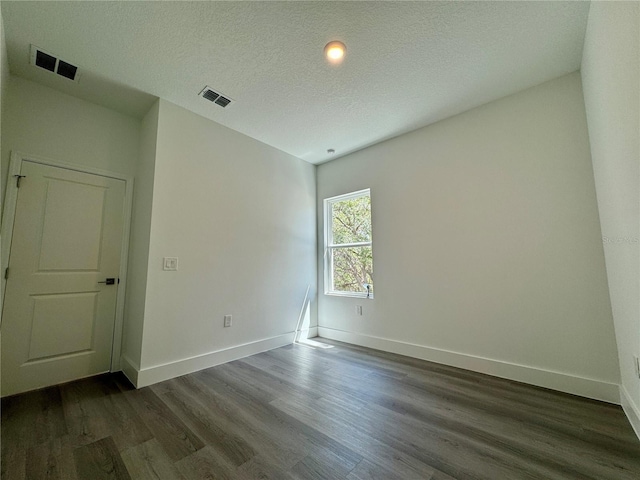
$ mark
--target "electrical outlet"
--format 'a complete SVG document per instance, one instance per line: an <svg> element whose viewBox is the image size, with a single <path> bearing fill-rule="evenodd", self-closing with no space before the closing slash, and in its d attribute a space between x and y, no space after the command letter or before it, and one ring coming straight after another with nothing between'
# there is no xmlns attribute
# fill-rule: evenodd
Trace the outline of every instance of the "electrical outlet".
<svg viewBox="0 0 640 480"><path fill-rule="evenodd" d="M232 315L225 315L224 318L224 327L231 327L232 325Z"/></svg>
<svg viewBox="0 0 640 480"><path fill-rule="evenodd" d="M362 305L356 305L355 310L356 308L356 315L362 316L363 314Z"/></svg>
<svg viewBox="0 0 640 480"><path fill-rule="evenodd" d="M636 355L633 356L634 361L634 365L635 371L637 377L640 378L640 360L638 356Z"/></svg>

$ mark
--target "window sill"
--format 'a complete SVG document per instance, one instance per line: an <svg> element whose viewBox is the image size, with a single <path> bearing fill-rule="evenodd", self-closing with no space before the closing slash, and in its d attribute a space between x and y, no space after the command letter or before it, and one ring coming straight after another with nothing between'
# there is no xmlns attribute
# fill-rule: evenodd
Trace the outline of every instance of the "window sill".
<svg viewBox="0 0 640 480"><path fill-rule="evenodd" d="M366 293L354 292L324 292L325 295L329 296L344 297L352 298L373 299L374 297L373 293L372 295L371 293L368 297Z"/></svg>

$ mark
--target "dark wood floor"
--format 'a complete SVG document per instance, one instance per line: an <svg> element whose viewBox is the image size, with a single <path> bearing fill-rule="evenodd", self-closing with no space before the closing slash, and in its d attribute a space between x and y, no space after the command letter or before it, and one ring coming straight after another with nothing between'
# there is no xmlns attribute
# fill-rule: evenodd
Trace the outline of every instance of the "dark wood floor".
<svg viewBox="0 0 640 480"><path fill-rule="evenodd" d="M322 350L294 344L135 391L121 375L105 375L2 400L2 480L37 479L92 480L107 479L382 479L386 480L505 479L640 479L640 444L619 407L413 359L327 341L336 347Z"/></svg>

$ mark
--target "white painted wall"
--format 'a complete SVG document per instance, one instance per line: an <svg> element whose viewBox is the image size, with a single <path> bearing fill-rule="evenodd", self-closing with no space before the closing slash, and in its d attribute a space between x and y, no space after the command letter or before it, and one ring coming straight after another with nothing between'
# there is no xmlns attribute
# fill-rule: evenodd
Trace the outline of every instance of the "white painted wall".
<svg viewBox="0 0 640 480"><path fill-rule="evenodd" d="M3 21L2 16L0 11L0 133L1 131L1 126L2 112L7 95L6 94L10 72L9 67ZM4 196L0 195L0 204ZM4 191L4 189L0 190L0 194ZM1 135L0 140L1 142Z"/></svg>
<svg viewBox="0 0 640 480"><path fill-rule="evenodd" d="M607 270L619 355L622 385L634 407L636 416L640 416L640 381L635 374L633 355L640 355L639 254L640 240L640 73L640 4L633 2L592 2L586 34L582 66L582 77L595 179L602 230ZM637 418L635 427L640 436L640 423Z"/></svg>
<svg viewBox="0 0 640 480"><path fill-rule="evenodd" d="M159 108L158 100L142 120L140 136L139 158L136 165L128 266L124 329L122 343L122 354L126 362L135 370L139 370L140 365L146 294L152 207ZM123 368L127 371L127 364Z"/></svg>
<svg viewBox="0 0 640 480"><path fill-rule="evenodd" d="M2 124L1 120L4 109L4 105L7 95L7 90L9 74L9 69L6 46L3 21L2 15L0 11L0 151L1 153L2 137ZM4 196L4 186L0 184L0 212L2 211ZM0 294L0 317L1 319L3 307L2 297ZM0 265L0 271L4 271L5 265ZM0 164L3 163L1 155L0 157Z"/></svg>
<svg viewBox="0 0 640 480"><path fill-rule="evenodd" d="M619 374L584 107L579 73L574 73L317 167L319 238L322 242L322 198L371 187L372 201L375 300L365 300L319 295L318 317L321 335L397 350L485 372L616 402ZM363 304L364 316L355 316L355 304ZM323 251L320 244L318 261L321 268ZM319 292L323 292L322 279L319 275Z"/></svg>
<svg viewBox="0 0 640 480"><path fill-rule="evenodd" d="M140 121L134 118L62 93L58 91L18 77L11 76L8 83L7 95L3 111L2 134L2 157L1 176L3 193L5 189L10 152L15 150L28 154L49 158L63 162L91 167L134 176L138 156Z"/></svg>
<svg viewBox="0 0 640 480"><path fill-rule="evenodd" d="M148 271L141 365L143 370L217 352L293 332L296 324L308 284L314 299L316 282L315 167L287 154L160 99L159 110ZM162 271L162 261L165 256L179 257L179 270L175 272ZM233 327L223 328L224 314L233 314Z"/></svg>

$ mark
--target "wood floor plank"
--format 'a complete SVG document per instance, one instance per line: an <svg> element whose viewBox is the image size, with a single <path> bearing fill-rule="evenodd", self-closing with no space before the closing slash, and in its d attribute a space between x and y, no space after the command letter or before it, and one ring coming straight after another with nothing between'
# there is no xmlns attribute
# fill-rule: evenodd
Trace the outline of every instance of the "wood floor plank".
<svg viewBox="0 0 640 480"><path fill-rule="evenodd" d="M128 471L133 479L138 480L188 480L177 469L167 456L159 443L155 438L121 452L122 459Z"/></svg>
<svg viewBox="0 0 640 480"><path fill-rule="evenodd" d="M527 406L527 412L531 410L539 410L547 417L552 416L562 421L567 419L567 411L572 411L571 417L574 422L583 416L592 428L596 425L617 429L618 427L629 428L628 422L624 416L619 416L619 407L601 402L508 380L465 370L459 368L427 362L417 359L345 344L327 339L330 344L343 347L336 350L329 350L343 359L360 364L379 365L389 368L404 368L409 377L425 378L429 384L441 378L448 389L461 388L469 393L476 392L488 393L491 398L514 402L518 407ZM366 352L366 356L359 355L359 352ZM328 351L323 351L319 354L324 355Z"/></svg>
<svg viewBox="0 0 640 480"><path fill-rule="evenodd" d="M306 388L298 383L293 382L288 379L276 376L263 369L250 364L242 360L232 362L232 374L248 382L254 383L259 383L262 388L268 391L273 398L279 398L283 396L297 397L299 396L306 397L318 398L322 395L315 389Z"/></svg>
<svg viewBox="0 0 640 480"><path fill-rule="evenodd" d="M269 443L276 442L278 449L285 453L284 457L277 452L278 464L285 463L293 465L309 454L316 445L306 436L304 431L298 430L288 422L280 418L278 413L265 407L263 402L257 401L246 392L242 390L242 383L235 384L227 382L234 380L224 376L220 377L210 370L196 374L196 378L201 381L212 395L218 399L225 409L233 409L238 417L242 418L246 423L247 427L259 433L262 438L257 450L265 454L269 447Z"/></svg>
<svg viewBox="0 0 640 480"><path fill-rule="evenodd" d="M153 438L153 435L142 419L128 401L123 393L119 388L114 377L112 375L101 377L100 387L103 394L102 403L102 413L107 416L113 428L113 432L111 435L120 451L126 448L140 444Z"/></svg>
<svg viewBox="0 0 640 480"><path fill-rule="evenodd" d="M504 415L504 411L498 404L495 408L473 409L463 409L451 402L433 402L425 395L419 396L403 390L402 382L390 379L394 383L389 386L394 395L383 395L375 399L373 403L404 415L408 415L425 422L435 424L455 432L462 432L469 437L476 436L487 444L501 445L505 448L526 448L531 450L530 455L537 452L538 458L546 458L558 448L549 441L550 429L535 425L523 432L521 419L516 422ZM582 440L564 436L562 445L564 448L563 463L569 463L572 458L579 464L579 459L571 452L576 443L586 443ZM615 459L610 454L610 449L600 449L598 456L598 463L603 465L615 463ZM588 472L582 472L586 479ZM627 463L626 468L634 468ZM588 445L577 445L583 447Z"/></svg>
<svg viewBox="0 0 640 480"><path fill-rule="evenodd" d="M60 386L64 403L64 410L69 432L75 444L80 445L86 445L107 437L112 433L113 429L107 416L102 414L101 403L102 394L98 383L92 379L85 379Z"/></svg>
<svg viewBox="0 0 640 480"><path fill-rule="evenodd" d="M74 455L77 474L80 479L103 480L132 480L114 442L111 437L107 437L90 444L79 447L74 451Z"/></svg>
<svg viewBox="0 0 640 480"><path fill-rule="evenodd" d="M352 375L346 371L339 371L334 365L331 370L324 370L320 372L298 366L293 362L285 367L278 365L271 367L269 371L279 378L288 379L298 384L309 391L315 391L324 395L330 394L337 398L343 398L351 404L355 404L364 405L372 400L372 399L380 393L372 389L368 391L357 387L354 385L361 381L361 376L357 375ZM271 351L264 354L265 355L275 356L277 351Z"/></svg>
<svg viewBox="0 0 640 480"><path fill-rule="evenodd" d="M365 459L363 459L346 477L347 480L405 480L405 477L396 474L391 471L374 464ZM432 476L431 474L426 480L431 480Z"/></svg>
<svg viewBox="0 0 640 480"><path fill-rule="evenodd" d="M352 423L353 415L348 414L332 400L328 400L323 398L305 405L292 399L279 399L272 402L273 405L324 433L339 439L353 450L377 465L385 466L400 474L406 480L421 480L431 477L434 472L434 468L380 441L374 436L368 434L361 417L357 423Z"/></svg>
<svg viewBox="0 0 640 480"><path fill-rule="evenodd" d="M304 480L333 480L346 478L344 474L342 474L331 465L325 462L319 461L315 455L309 455L299 462L291 469L290 473L295 479Z"/></svg>
<svg viewBox="0 0 640 480"><path fill-rule="evenodd" d="M631 480L640 479L640 444L620 407L447 366L331 341L329 349L290 345L137 390L133 389L121 374L100 376L2 400L2 480L51 479L77 480L111 478L189 480L220 479L475 480Z"/></svg>
<svg viewBox="0 0 640 480"><path fill-rule="evenodd" d="M184 424L149 387L134 391L128 392L128 398L146 425L171 459L176 461L197 451L205 446L201 439Z"/></svg>
<svg viewBox="0 0 640 480"><path fill-rule="evenodd" d="M254 449L243 439L231 431L226 431L219 427L217 421L205 409L194 402L188 403L183 401L184 397L179 396L172 392L168 392L165 396L170 401L172 406L176 409L180 409L189 422L189 427L198 434L201 439L215 450L232 464L237 466L241 465L252 458L256 453Z"/></svg>
<svg viewBox="0 0 640 480"><path fill-rule="evenodd" d="M243 403L257 414L263 422L269 422L271 428L281 429L283 434L293 434L310 445L327 449L344 461L357 463L363 458L333 438L327 436L279 410L259 397L253 396L251 392L245 388L245 384L225 375L220 375L217 369L209 369L206 373L211 380L221 380L223 385L230 387L229 395L235 397L239 403Z"/></svg>
<svg viewBox="0 0 640 480"><path fill-rule="evenodd" d="M0 464L0 473L2 479L23 480L26 478L26 449L18 447L16 441L16 446L7 446L6 444L11 441L13 443L9 436L4 434L4 425L2 425L3 429L2 438L2 458Z"/></svg>
<svg viewBox="0 0 640 480"><path fill-rule="evenodd" d="M290 399L273 401L273 405L284 410L327 434L339 438L353 449L371 461L384 466L393 466L393 470L402 474L404 478L420 479L428 477L436 470L417 455L411 455L404 451L402 443L394 444L386 439L385 427L383 423L392 412L382 409L374 415L361 414L337 406L333 398L323 398L305 405L295 402ZM413 442L419 445L423 443L422 438L418 436Z"/></svg>
<svg viewBox="0 0 640 480"><path fill-rule="evenodd" d="M77 478L73 452L75 447L70 441L70 437L67 435L39 444L26 450L26 479L76 480Z"/></svg>
<svg viewBox="0 0 640 480"><path fill-rule="evenodd" d="M60 457L44 449L36 447L28 456L26 463L26 478L33 480L38 479L57 480L61 480L65 479L64 473L60 471L59 459Z"/></svg>
<svg viewBox="0 0 640 480"><path fill-rule="evenodd" d="M67 425L65 420L59 387L49 387L38 391L3 398L1 408L2 412L1 419L3 437L11 438L12 444L2 443L3 450L8 447L15 448L28 448L67 434Z"/></svg>
<svg viewBox="0 0 640 480"><path fill-rule="evenodd" d="M207 446L197 452L185 457L176 463L176 468L182 473L184 477L190 480L234 480L236 477L236 468L222 460L210 446Z"/></svg>
<svg viewBox="0 0 640 480"><path fill-rule="evenodd" d="M422 423L437 427L479 441L496 449L513 452L526 452L530 462L552 464L554 456L562 458L562 462L555 462L555 469L568 476L588 478L592 476L598 478L606 475L607 471L618 469L619 478L625 478L625 471L633 472L640 464L633 460L633 451L620 444L623 455L617 455L608 448L597 447L576 436L571 436L555 433L546 426L535 425L523 431L521 422L516 423L509 418L503 416L503 411L498 408L489 415L482 411L467 411L459 410L451 412L436 409L429 405L414 399L400 396L396 389L394 397L388 397L377 404L402 414ZM582 463L582 458L574 453L590 447L596 464L586 468ZM552 442L550 435L555 435Z"/></svg>
<svg viewBox="0 0 640 480"><path fill-rule="evenodd" d="M613 473L614 472L616 471L614 469L613 472L611 471L610 470L609 474L618 475L619 472ZM634 456L632 455L628 455L629 456L627 457L634 458ZM635 447L636 448L636 452L637 452L637 441ZM523 472L522 474L518 474L521 476L525 475ZM366 422L361 422L362 424L366 424ZM369 433L373 434L375 432L373 431ZM578 476L573 478L582 478ZM560 478L566 478L564 477L557 477ZM395 394L395 390L391 390L394 392ZM637 458L637 454L635 456L636 459ZM407 412L402 412L405 413ZM605 478L607 477L602 477Z"/></svg>
<svg viewBox="0 0 640 480"><path fill-rule="evenodd" d="M433 368L425 368L419 375L427 376L420 386L412 377L416 374L415 370L404 380L400 382L390 379L389 387L393 390L394 396L398 396L398 389L404 389L407 394L404 383L409 383L415 389L422 402L433 393L441 393L441 397L446 401L447 409L455 407L455 402L459 399L470 405L490 408L500 412L502 417L511 415L513 420L521 423L523 419L522 403L532 406L523 415L530 415L529 420L532 424L538 424L543 425L549 422L550 410L549 405L532 403L529 395L514 397L514 392L507 389L520 390L525 386L532 397L538 396L549 404L550 400L555 410L560 403L565 409L554 418L558 422L554 427L562 426L570 428L579 434L583 433L584 429L579 420L580 415L566 415L570 409L570 405L578 400L586 407L599 408L596 421L590 420L591 427L598 422L604 422L612 428L619 430L618 425L625 430L629 428L628 422L619 415L619 409L596 402L537 388L473 373L468 372L453 378L446 376L442 376L446 384L443 389L438 388L437 381L433 382L433 376L428 376L429 370L441 370L445 368L451 373L453 368L437 366ZM503 388L497 388L489 395L478 397L481 383L475 381L464 388L455 385L456 379L469 377L470 373L485 381L489 379L493 389L497 383ZM572 418L572 423L567 422L567 418ZM473 415L478 415L480 411L476 410ZM388 407L394 402L387 402ZM557 401L559 396L563 402ZM616 418L609 418L612 414Z"/></svg>
<svg viewBox="0 0 640 480"><path fill-rule="evenodd" d="M531 467L526 458L518 459L504 452L497 452L489 447L450 432L437 426L421 425L409 418L405 418L400 414L372 405L357 413L368 419L368 425L377 421L377 428L368 431L369 435L377 435L382 442L439 470L456 478L480 479L491 478L513 478L545 480L562 478L552 475L548 469L543 467L541 472Z"/></svg>
<svg viewBox="0 0 640 480"><path fill-rule="evenodd" d="M262 455L258 455L238 468L236 472L236 480L253 480L257 479L264 480L292 480L295 478L292 475L288 473L289 468L284 469L276 467L276 464L262 457Z"/></svg>
<svg viewBox="0 0 640 480"><path fill-rule="evenodd" d="M69 433L73 442L77 445L87 444L108 436L112 437L119 450L142 443L153 438L153 435L117 386L114 376L108 375L101 375L96 377L66 384L60 387L64 401L64 411Z"/></svg>
<svg viewBox="0 0 640 480"><path fill-rule="evenodd" d="M288 469L309 453L309 448L289 435L279 435L270 428L269 424L252 414L244 406L225 396L223 389L217 389L198 375L190 375L166 382L171 390L166 393L163 397L179 416L186 422L190 421L186 415L182 403L204 407L221 428L245 440L251 447L255 451L283 468ZM176 394L170 396L170 391Z"/></svg>

